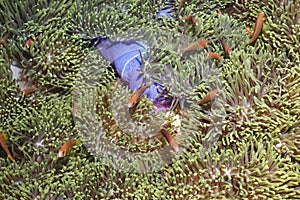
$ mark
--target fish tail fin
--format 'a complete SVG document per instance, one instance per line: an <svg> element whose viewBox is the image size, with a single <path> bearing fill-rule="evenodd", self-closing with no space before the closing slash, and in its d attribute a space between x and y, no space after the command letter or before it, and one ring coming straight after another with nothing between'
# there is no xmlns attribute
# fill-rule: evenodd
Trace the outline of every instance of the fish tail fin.
<svg viewBox="0 0 300 200"><path fill-rule="evenodd" d="M10 160L13 161L14 161L14 159L11 154L9 154L7 155Z"/></svg>
<svg viewBox="0 0 300 200"><path fill-rule="evenodd" d="M75 141L75 145L80 145L81 143L81 141L77 139L75 140L73 141Z"/></svg>

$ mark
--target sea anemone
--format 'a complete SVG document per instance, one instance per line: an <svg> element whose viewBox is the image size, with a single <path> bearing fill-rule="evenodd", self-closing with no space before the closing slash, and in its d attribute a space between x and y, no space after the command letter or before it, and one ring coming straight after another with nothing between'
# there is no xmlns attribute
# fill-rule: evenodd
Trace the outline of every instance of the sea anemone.
<svg viewBox="0 0 300 200"><path fill-rule="evenodd" d="M299 2L277 0L260 2L252 1L237 2L225 1L146 1L136 0L106 1L102 0L82 1L35 1L0 1L0 12L0 132L8 136L7 145L15 160L11 162L0 147L0 199L212 199L300 199L299 115L299 75L300 69L299 44ZM104 59L93 43L97 38L107 38L116 41L139 41L147 47L147 53L141 55L141 76L145 76L142 84L160 84L166 96L177 100L180 106L175 106L165 112L156 110L151 100L143 95L131 109L127 103L133 93L125 82L117 81L118 75L112 63ZM259 12L264 12L264 24L262 32L253 44L247 45L249 38L245 28L254 24ZM72 139L81 141L81 145L74 146L66 157L58 157L58 151L62 144ZM180 50L199 40L209 40L207 47L201 50L182 53ZM34 94L22 95L19 81L24 81L38 89ZM219 95L209 101L199 105L198 102L215 89L221 90ZM167 131L177 143L180 150L175 150L164 135ZM212 51L223 57L221 62L208 58L206 53ZM11 65L18 65L22 71L19 77L12 76ZM198 23L190 23L183 19L187 16L193 16ZM225 53L221 40L229 46L231 53ZM166 16L156 16L162 9L166 11Z"/></svg>

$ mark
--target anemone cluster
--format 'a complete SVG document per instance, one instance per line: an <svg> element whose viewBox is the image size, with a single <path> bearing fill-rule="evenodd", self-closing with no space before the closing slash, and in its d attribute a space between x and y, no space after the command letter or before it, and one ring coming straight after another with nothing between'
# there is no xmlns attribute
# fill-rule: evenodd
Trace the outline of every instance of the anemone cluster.
<svg viewBox="0 0 300 200"><path fill-rule="evenodd" d="M300 199L300 6L298 1L277 0L265 1L206 1L192 0L188 1L134 0L107 1L101 0L43 0L13 1L0 0L0 132L8 136L6 144L14 159L9 160L4 149L0 148L0 199ZM100 37L123 41L137 40L147 45L147 55L142 55L142 70L145 84L160 83L174 99L173 105L168 112L157 112L148 98L142 97L134 108L127 108L128 100L132 94L127 85L119 81L113 66L101 56L91 41ZM253 44L248 45L249 38L246 29L253 30L257 15L264 12L264 26L259 36ZM206 48L181 54L179 50L199 40L210 40ZM81 141L64 157L58 157L58 151L63 144L70 139ZM203 104L197 103L216 88L221 93L214 99ZM215 52L223 58L220 62L207 57L207 52ZM20 83L36 89L25 95ZM221 39L231 48L231 54L226 53L221 44ZM156 15L163 9L168 9L169 17ZM12 70L12 64L21 69L17 78ZM178 144L180 151L174 151L170 138ZM191 23L186 16L192 16L197 23ZM171 134L167 137L162 134L162 128Z"/></svg>

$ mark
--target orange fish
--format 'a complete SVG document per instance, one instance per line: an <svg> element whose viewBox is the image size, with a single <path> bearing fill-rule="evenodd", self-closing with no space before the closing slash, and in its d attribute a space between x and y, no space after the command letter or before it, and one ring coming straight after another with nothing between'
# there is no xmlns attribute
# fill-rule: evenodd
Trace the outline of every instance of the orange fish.
<svg viewBox="0 0 300 200"><path fill-rule="evenodd" d="M247 34L250 35L251 35L252 29L251 27L247 25L246 28Z"/></svg>
<svg viewBox="0 0 300 200"><path fill-rule="evenodd" d="M207 52L207 56L210 58L218 60L220 63L222 59L223 58L219 57L221 56L216 53L211 52Z"/></svg>
<svg viewBox="0 0 300 200"><path fill-rule="evenodd" d="M220 35L219 38L219 39L221 43L223 49L227 55L230 55L231 53L231 49L229 47L224 41Z"/></svg>
<svg viewBox="0 0 300 200"><path fill-rule="evenodd" d="M24 46L25 48L29 49L32 44L33 40L32 38L31 38L27 40ZM39 35L34 38L37 39L38 39Z"/></svg>
<svg viewBox="0 0 300 200"><path fill-rule="evenodd" d="M179 4L179 7L182 7L184 5L185 1L186 0L181 0Z"/></svg>
<svg viewBox="0 0 300 200"><path fill-rule="evenodd" d="M31 45L33 40L32 39L28 39L30 40L27 40L25 44L25 48L28 48L26 49L30 48Z"/></svg>
<svg viewBox="0 0 300 200"><path fill-rule="evenodd" d="M22 92L23 95L27 95L32 93L38 90L35 88L26 88L28 89L24 89Z"/></svg>
<svg viewBox="0 0 300 200"><path fill-rule="evenodd" d="M7 147L6 142L7 138L6 134L2 134L4 133L0 134L0 143L2 147L5 151L7 154L8 158L12 161L14 161L14 160L8 148Z"/></svg>
<svg viewBox="0 0 300 200"><path fill-rule="evenodd" d="M139 87L141 88L135 92L131 97L129 100L128 107L133 107L137 102L142 94L146 89L150 87L150 85L146 85L146 86Z"/></svg>
<svg viewBox="0 0 300 200"><path fill-rule="evenodd" d="M169 132L164 129L162 129L161 132L163 135L167 140L171 147L173 148L176 153L179 151L179 146L175 140L171 135Z"/></svg>
<svg viewBox="0 0 300 200"><path fill-rule="evenodd" d="M71 149L74 145L77 145L81 143L77 140L68 140L67 142L63 144L59 150L58 157L64 157L68 155Z"/></svg>
<svg viewBox="0 0 300 200"><path fill-rule="evenodd" d="M210 92L202 99L197 103L200 105L201 105L205 103L210 101L220 94L220 90L216 89Z"/></svg>
<svg viewBox="0 0 300 200"><path fill-rule="evenodd" d="M196 50L201 50L205 48L206 48L207 44L208 46L209 40L200 40L198 41L193 43L187 47L186 47L182 49L181 48L181 52L191 51Z"/></svg>
<svg viewBox="0 0 300 200"><path fill-rule="evenodd" d="M190 21L194 24L193 25L197 26L198 24L198 23L197 19L192 16L185 16L184 19L186 21Z"/></svg>
<svg viewBox="0 0 300 200"><path fill-rule="evenodd" d="M254 32L249 42L248 43L248 44L252 44L258 37L261 32L263 26L264 20L264 12L260 12L256 21L255 26Z"/></svg>
<svg viewBox="0 0 300 200"><path fill-rule="evenodd" d="M4 45L5 46L7 45L4 43L7 43L9 38L12 36L10 34L6 34L2 39L2 41L0 41L0 44Z"/></svg>

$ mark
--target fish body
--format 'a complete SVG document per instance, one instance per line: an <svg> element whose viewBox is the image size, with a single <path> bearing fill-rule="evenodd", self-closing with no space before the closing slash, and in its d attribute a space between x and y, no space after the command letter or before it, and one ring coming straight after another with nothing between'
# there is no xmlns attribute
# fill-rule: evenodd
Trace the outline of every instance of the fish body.
<svg viewBox="0 0 300 200"><path fill-rule="evenodd" d="M246 26L246 31L248 35L252 35L251 34L252 31L250 26Z"/></svg>
<svg viewBox="0 0 300 200"><path fill-rule="evenodd" d="M139 88L141 89L138 90L133 94L129 100L128 107L133 107L137 102L145 90L150 87L150 85L146 85Z"/></svg>
<svg viewBox="0 0 300 200"><path fill-rule="evenodd" d="M220 63L222 60L221 56L216 53L212 52L207 52L207 56L210 58L218 60Z"/></svg>
<svg viewBox="0 0 300 200"><path fill-rule="evenodd" d="M181 7L185 4L185 0L180 0L179 7Z"/></svg>
<svg viewBox="0 0 300 200"><path fill-rule="evenodd" d="M6 34L3 38L3 41L8 42L8 39L12 36L10 34Z"/></svg>
<svg viewBox="0 0 300 200"><path fill-rule="evenodd" d="M163 135L167 140L171 147L173 148L176 153L179 151L179 146L175 140L171 135L169 132L164 129L162 129L161 132Z"/></svg>
<svg viewBox="0 0 300 200"><path fill-rule="evenodd" d="M7 154L8 158L12 161L14 160L6 144L7 137L6 134L2 134L4 133L0 134L0 143L2 147Z"/></svg>
<svg viewBox="0 0 300 200"><path fill-rule="evenodd" d="M184 19L186 21L190 21L194 24L192 25L198 26L198 22L197 19L192 16L185 16Z"/></svg>
<svg viewBox="0 0 300 200"><path fill-rule="evenodd" d="M23 90L22 89L22 94L25 95L31 94L32 93L38 90L35 88L29 87L31 88L27 88Z"/></svg>
<svg viewBox="0 0 300 200"><path fill-rule="evenodd" d="M191 51L196 50L201 50L207 47L207 46L209 42L209 40L200 40L196 42L195 42L188 46L182 49L181 48L181 52Z"/></svg>
<svg viewBox="0 0 300 200"><path fill-rule="evenodd" d="M71 140L73 139L69 140L65 143L63 144L59 150L58 157L63 157L67 156L74 145L77 145L81 143L77 140Z"/></svg>
<svg viewBox="0 0 300 200"><path fill-rule="evenodd" d="M31 38L27 40L24 46L26 49L29 49L33 42L33 39ZM34 38L37 39L38 39L39 35L38 35Z"/></svg>
<svg viewBox="0 0 300 200"><path fill-rule="evenodd" d="M210 92L202 99L197 103L200 105L201 105L208 102L212 100L217 96L220 94L220 90L216 89Z"/></svg>
<svg viewBox="0 0 300 200"><path fill-rule="evenodd" d="M255 26L254 32L249 42L248 43L249 45L253 43L258 37L261 32L264 22L264 12L260 12L256 21Z"/></svg>
<svg viewBox="0 0 300 200"><path fill-rule="evenodd" d="M6 42L7 44L8 40L11 36L10 34L6 34L2 39L2 41L0 41L0 45L1 44L6 47Z"/></svg>
<svg viewBox="0 0 300 200"><path fill-rule="evenodd" d="M231 50L229 46L225 43L221 36L219 36L219 39L221 43L223 49L226 54L229 55L231 54Z"/></svg>
<svg viewBox="0 0 300 200"><path fill-rule="evenodd" d="M30 40L27 40L24 46L26 47L24 48L28 48L26 49L30 48L31 45L33 40L32 39L28 39Z"/></svg>

